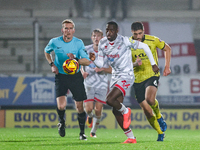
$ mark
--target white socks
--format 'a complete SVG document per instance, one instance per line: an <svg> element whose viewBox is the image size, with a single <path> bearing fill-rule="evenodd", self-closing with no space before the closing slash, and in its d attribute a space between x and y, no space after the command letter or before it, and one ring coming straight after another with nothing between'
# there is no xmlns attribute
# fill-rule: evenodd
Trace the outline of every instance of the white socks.
<svg viewBox="0 0 200 150"><path fill-rule="evenodd" d="M122 107L120 107L122 108L117 111L121 112L122 115L128 113L128 109L121 103L120 103Z"/></svg>
<svg viewBox="0 0 200 150"><path fill-rule="evenodd" d="M93 117L93 112L91 112L89 113L86 114L90 117L88 118L91 118Z"/></svg>
<svg viewBox="0 0 200 150"><path fill-rule="evenodd" d="M92 133L96 133L96 129L97 130L101 120L101 116L96 117L98 116L94 116L93 119L93 125L91 131Z"/></svg>
<svg viewBox="0 0 200 150"><path fill-rule="evenodd" d="M131 129L130 127L129 130L124 132L127 137L128 138L135 139L135 138Z"/></svg>

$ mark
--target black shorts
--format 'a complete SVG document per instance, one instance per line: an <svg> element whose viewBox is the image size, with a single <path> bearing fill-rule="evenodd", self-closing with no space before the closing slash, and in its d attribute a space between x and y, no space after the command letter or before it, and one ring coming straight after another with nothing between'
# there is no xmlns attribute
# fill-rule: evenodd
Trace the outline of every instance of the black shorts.
<svg viewBox="0 0 200 150"><path fill-rule="evenodd" d="M158 88L159 81L159 77L154 76L140 83L134 83L133 85L135 92L136 99L138 102L139 103L140 103L145 100L145 92L147 87L149 86L153 86L157 88Z"/></svg>
<svg viewBox="0 0 200 150"><path fill-rule="evenodd" d="M82 101L87 99L87 98L84 85L84 80L82 75L81 72L79 72L73 75L67 75L61 74L55 75L55 83L56 93L56 97L65 96L67 93L68 89L70 90L72 94L75 101Z"/></svg>

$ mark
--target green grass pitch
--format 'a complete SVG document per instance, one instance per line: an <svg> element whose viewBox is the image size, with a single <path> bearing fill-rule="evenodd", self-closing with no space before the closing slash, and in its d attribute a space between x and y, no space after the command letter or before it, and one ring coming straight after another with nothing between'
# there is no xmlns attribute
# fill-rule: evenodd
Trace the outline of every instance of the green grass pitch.
<svg viewBox="0 0 200 150"><path fill-rule="evenodd" d="M154 130L145 130L143 129L133 130L134 135L135 135L137 140L137 144L120 144L127 139L122 130L118 129L101 129L97 130L97 138L93 138L89 137L90 129L86 129L86 134L88 137L88 141L81 141L77 138L79 138L79 129L66 129L66 137L59 137L57 129L35 129L31 128L27 129L23 128L0 128L0 150L195 150L200 149L200 130L166 130L166 136L164 142L157 142L157 132Z"/></svg>

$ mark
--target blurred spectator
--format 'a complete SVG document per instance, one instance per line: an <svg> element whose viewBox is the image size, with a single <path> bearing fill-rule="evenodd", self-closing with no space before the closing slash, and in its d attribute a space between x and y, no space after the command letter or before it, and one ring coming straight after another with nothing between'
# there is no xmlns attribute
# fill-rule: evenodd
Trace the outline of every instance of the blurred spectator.
<svg viewBox="0 0 200 150"><path fill-rule="evenodd" d="M91 13L92 13L95 5L95 0L81 0L82 7L83 13L83 17L86 18L91 19L93 17Z"/></svg>
<svg viewBox="0 0 200 150"><path fill-rule="evenodd" d="M112 0L111 1L110 9L111 13L111 17L112 19L116 19L116 15L118 10L118 5L119 1L121 1L122 16L122 20L123 19L127 18L127 0Z"/></svg>
<svg viewBox="0 0 200 150"><path fill-rule="evenodd" d="M98 0L98 2L100 6L100 17L102 18L106 17L106 13L105 15L106 11L106 7L108 7L110 9L111 1L112 0ZM110 10L108 10L110 11L112 10Z"/></svg>
<svg viewBox="0 0 200 150"><path fill-rule="evenodd" d="M69 18L72 18L73 16L73 9L72 11L73 7L73 0L70 0L68 4L69 6Z"/></svg>
<svg viewBox="0 0 200 150"><path fill-rule="evenodd" d="M83 12L82 5L82 0L74 0L75 10L76 8L77 13L77 17L80 17L78 18L82 17Z"/></svg>
<svg viewBox="0 0 200 150"><path fill-rule="evenodd" d="M200 1L198 0L188 0L188 9L191 10L199 9L200 7Z"/></svg>

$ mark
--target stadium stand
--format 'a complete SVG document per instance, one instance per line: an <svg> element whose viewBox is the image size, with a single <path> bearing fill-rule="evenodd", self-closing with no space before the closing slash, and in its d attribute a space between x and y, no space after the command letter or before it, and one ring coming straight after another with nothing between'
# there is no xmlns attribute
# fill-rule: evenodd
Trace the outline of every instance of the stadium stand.
<svg viewBox="0 0 200 150"><path fill-rule="evenodd" d="M33 73L34 71L34 28L33 23L38 20L39 24L39 51L38 55L39 61L39 73L47 74L51 72L47 63L44 57L43 50L50 38L61 35L60 31L61 23L60 23L63 19L68 18L70 14L69 9L72 8L72 18L76 24L76 31L75 35L83 40L86 45L90 43L91 21L93 21L83 18L77 18L77 13L71 0L61 1L60 0L59 5L56 0L49 0L47 4L45 0L37 0L33 1L29 0L23 0L19 2L15 0L8 0L6 1L0 0L0 33L0 63L2 64L0 68L1 74L24 73ZM128 1L128 15L127 20L148 21L169 21L190 22L194 22L194 31L193 35L195 39L200 40L200 26L199 22L200 18L200 10L199 12L200 5L198 1L194 0L192 6L189 0L176 0L170 1L150 0L135 0L133 1ZM100 18L100 7L96 2L95 7L93 14L93 18ZM120 18L122 13L120 8L116 16ZM109 18L109 12L108 8L105 9L107 18Z"/></svg>

